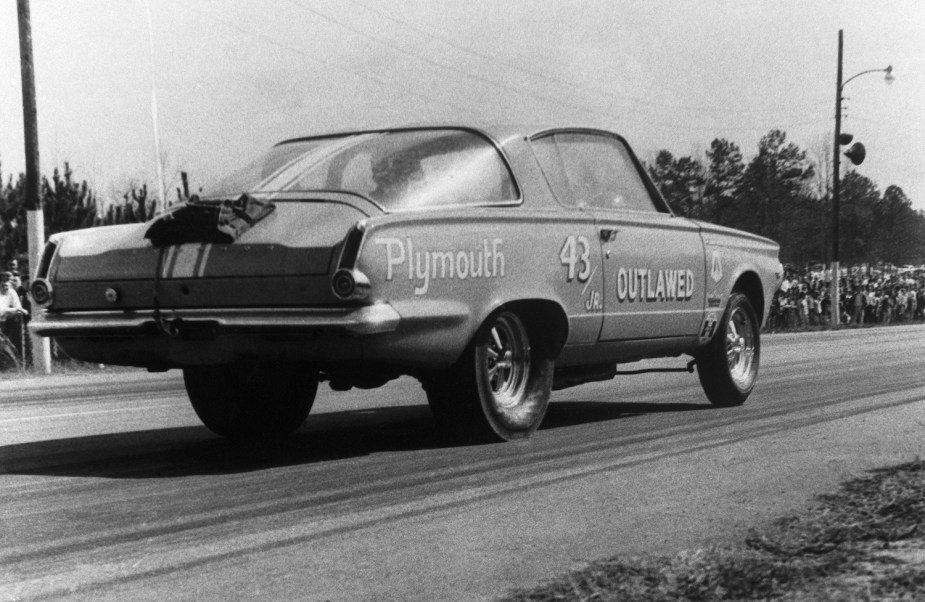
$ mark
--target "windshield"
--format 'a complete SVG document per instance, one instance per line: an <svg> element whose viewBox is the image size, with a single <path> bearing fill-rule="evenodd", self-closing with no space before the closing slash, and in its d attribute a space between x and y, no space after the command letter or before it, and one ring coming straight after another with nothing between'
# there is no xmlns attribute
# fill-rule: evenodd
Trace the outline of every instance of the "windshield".
<svg viewBox="0 0 925 602"><path fill-rule="evenodd" d="M518 192L506 164L495 147L480 135L464 130L408 130L370 133L287 142L276 146L256 161L221 181L202 194L202 198L235 198L242 194L267 195L325 190L355 193L371 199L388 212L454 205L482 205L518 201Z"/></svg>

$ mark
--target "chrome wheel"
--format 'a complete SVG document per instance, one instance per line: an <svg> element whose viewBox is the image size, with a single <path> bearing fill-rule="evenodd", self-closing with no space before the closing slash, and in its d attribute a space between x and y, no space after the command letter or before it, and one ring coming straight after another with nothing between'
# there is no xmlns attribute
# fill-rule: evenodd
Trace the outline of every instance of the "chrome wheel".
<svg viewBox="0 0 925 602"><path fill-rule="evenodd" d="M706 395L712 404L725 407L741 405L748 398L756 382L760 358L760 349L759 320L748 297L740 292L735 292L730 297L715 337L699 352L696 358L699 379Z"/></svg>
<svg viewBox="0 0 925 602"><path fill-rule="evenodd" d="M501 314L490 329L484 356L485 366L483 367L493 403L499 411L509 410L524 402L524 394L530 369L530 351L527 345L527 333L521 321L513 314Z"/></svg>
<svg viewBox="0 0 925 602"><path fill-rule="evenodd" d="M741 307L736 307L730 314L726 331L726 357L730 376L739 388L744 389L752 385L756 375L753 366L756 348L755 329L749 314Z"/></svg>
<svg viewBox="0 0 925 602"><path fill-rule="evenodd" d="M427 393L428 401L438 425L449 434L466 441L506 441L528 438L540 425L548 405L554 371L554 360L542 337L532 338L538 327L535 321L528 327L518 313L503 308L491 316L481 325L465 353L455 365L443 372L432 374L422 382Z"/></svg>

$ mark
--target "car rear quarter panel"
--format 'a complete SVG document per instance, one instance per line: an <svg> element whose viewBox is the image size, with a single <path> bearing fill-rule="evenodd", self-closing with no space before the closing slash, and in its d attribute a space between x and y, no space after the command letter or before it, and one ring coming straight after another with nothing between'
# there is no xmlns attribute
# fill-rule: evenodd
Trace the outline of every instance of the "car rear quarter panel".
<svg viewBox="0 0 925 602"><path fill-rule="evenodd" d="M391 304L401 316L401 325L396 332L371 338L367 345L367 354L370 358L424 366L447 365L457 360L478 328L492 312L504 305L523 300L547 301L547 307L557 306L568 319L570 338L596 340L600 327L600 312L585 312L581 288L566 280L559 256L563 240L578 228L593 224L593 219L579 212L551 211L527 211L522 208L504 208L394 215L371 219L366 222L367 231L356 266L370 279L372 300Z"/></svg>

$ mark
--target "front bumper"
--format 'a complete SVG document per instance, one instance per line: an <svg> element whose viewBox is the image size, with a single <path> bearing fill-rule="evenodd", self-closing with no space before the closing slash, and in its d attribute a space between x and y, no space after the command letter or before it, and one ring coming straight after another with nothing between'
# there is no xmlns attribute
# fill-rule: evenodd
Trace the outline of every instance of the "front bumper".
<svg viewBox="0 0 925 602"><path fill-rule="evenodd" d="M398 328L401 315L387 302L362 307L331 309L320 308L238 309L161 309L158 318L153 310L128 311L42 312L29 323L30 330L36 334L48 337L120 337L152 334L160 332L179 338L210 338L234 334L298 336L312 337L324 333L338 333L350 335L366 335L391 332Z"/></svg>

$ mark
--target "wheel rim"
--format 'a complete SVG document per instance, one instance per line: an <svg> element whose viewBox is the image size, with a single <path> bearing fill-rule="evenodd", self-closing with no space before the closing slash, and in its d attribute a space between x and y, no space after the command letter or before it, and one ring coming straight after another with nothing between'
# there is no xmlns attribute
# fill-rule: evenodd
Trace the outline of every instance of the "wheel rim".
<svg viewBox="0 0 925 602"><path fill-rule="evenodd" d="M493 403L498 410L508 410L520 404L523 400L530 368L530 358L526 332L523 326L517 318L509 315L501 315L488 332L484 367Z"/></svg>
<svg viewBox="0 0 925 602"><path fill-rule="evenodd" d="M754 379L754 373L756 349L756 339L755 328L749 315L742 307L736 307L730 315L726 331L726 347L727 361L731 378L739 388L744 389L750 387Z"/></svg>

